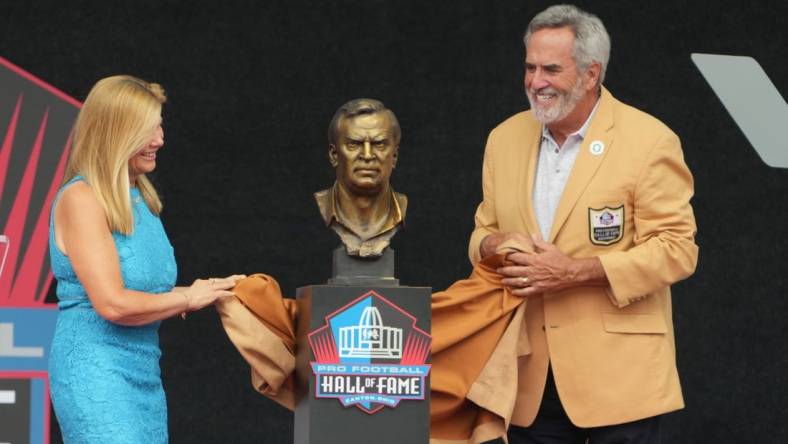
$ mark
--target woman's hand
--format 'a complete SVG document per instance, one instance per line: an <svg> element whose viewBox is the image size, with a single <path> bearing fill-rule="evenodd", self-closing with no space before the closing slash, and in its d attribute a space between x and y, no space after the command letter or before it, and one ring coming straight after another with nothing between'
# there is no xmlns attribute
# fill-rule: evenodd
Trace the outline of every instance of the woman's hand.
<svg viewBox="0 0 788 444"><path fill-rule="evenodd" d="M233 275L224 278L198 279L189 287L182 291L188 302L187 311L195 311L203 308L208 305L212 304L219 299L225 297L233 296L235 294L229 290L233 288L239 280L244 279L246 275Z"/></svg>

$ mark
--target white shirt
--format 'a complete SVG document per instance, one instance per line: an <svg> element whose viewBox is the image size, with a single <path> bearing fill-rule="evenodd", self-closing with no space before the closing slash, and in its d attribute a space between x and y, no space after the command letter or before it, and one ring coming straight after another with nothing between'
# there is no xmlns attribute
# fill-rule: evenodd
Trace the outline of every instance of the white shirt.
<svg viewBox="0 0 788 444"><path fill-rule="evenodd" d="M591 113L580 129L568 136L562 147L557 144L546 126L542 126L542 135L533 191L533 203L536 217L543 239L548 241L556 210L586 133L600 101L597 101Z"/></svg>

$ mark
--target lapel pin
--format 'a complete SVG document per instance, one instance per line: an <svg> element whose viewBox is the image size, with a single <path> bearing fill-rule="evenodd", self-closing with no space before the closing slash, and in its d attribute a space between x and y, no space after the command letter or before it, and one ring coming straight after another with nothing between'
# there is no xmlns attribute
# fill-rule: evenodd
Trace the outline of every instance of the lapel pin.
<svg viewBox="0 0 788 444"><path fill-rule="evenodd" d="M589 148L589 152L593 155L597 156L602 154L604 151L605 147L603 142L598 140L597 140L590 142Z"/></svg>

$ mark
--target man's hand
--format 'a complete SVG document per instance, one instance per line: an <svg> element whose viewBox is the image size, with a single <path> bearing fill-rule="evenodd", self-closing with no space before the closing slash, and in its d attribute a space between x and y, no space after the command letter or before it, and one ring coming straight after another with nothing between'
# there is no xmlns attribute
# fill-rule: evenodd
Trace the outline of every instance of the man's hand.
<svg viewBox="0 0 788 444"><path fill-rule="evenodd" d="M505 277L501 280L502 284L510 288L513 295L527 297L545 292L556 291L583 285L600 286L608 285L608 281L601 263L598 258L573 259L563 253L554 245L546 242L535 236L533 242L536 249L536 254L521 253L512 253L507 257L514 265L502 267L496 271Z"/></svg>

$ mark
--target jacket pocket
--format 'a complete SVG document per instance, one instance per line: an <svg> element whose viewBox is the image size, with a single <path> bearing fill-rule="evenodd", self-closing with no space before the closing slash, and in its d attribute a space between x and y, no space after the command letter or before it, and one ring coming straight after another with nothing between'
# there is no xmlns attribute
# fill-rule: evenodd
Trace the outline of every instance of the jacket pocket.
<svg viewBox="0 0 788 444"><path fill-rule="evenodd" d="M667 328L663 315L656 313L626 313L628 314L603 312L602 314L604 327L607 332L614 333L639 333L662 334L667 333Z"/></svg>

